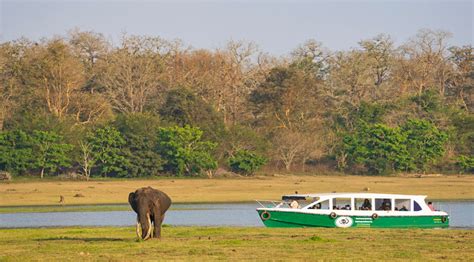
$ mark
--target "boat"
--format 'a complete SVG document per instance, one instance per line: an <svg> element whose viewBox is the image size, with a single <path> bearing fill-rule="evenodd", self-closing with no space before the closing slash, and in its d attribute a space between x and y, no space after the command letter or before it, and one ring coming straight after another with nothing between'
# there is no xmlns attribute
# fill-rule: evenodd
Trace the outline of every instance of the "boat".
<svg viewBox="0 0 474 262"><path fill-rule="evenodd" d="M422 195L413 195L366 193L322 193L318 194L300 194L284 195L281 201L257 200L261 207L256 209L265 227L322 227L331 228L335 227L344 228L354 227L365 228L444 228L449 227L449 215L445 212L436 210L425 202L426 196Z"/></svg>

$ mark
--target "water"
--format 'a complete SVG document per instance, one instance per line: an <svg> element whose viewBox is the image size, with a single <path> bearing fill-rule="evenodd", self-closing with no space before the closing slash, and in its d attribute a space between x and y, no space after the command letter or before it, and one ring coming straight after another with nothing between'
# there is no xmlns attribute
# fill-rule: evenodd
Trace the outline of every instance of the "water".
<svg viewBox="0 0 474 262"><path fill-rule="evenodd" d="M164 222L166 224L180 226L231 226L262 227L263 225L258 216L255 209L260 206L256 203L220 203L218 204L173 204L173 210L169 210L166 214ZM130 226L135 225L136 215L133 211L109 211L105 212L61 212L39 213L22 213L0 214L0 228L45 227L80 226ZM474 229L474 201L452 201L448 202L434 202L435 207L450 213L450 227L470 228Z"/></svg>

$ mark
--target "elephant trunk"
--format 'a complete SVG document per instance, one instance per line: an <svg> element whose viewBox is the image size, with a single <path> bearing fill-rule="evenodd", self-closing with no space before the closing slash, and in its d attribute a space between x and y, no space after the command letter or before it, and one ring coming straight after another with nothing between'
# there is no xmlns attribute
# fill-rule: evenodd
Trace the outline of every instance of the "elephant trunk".
<svg viewBox="0 0 474 262"><path fill-rule="evenodd" d="M151 237L152 231L152 226L151 222L150 215L148 212L147 214L148 230L146 235L144 239L145 240L149 239Z"/></svg>
<svg viewBox="0 0 474 262"><path fill-rule="evenodd" d="M136 231L138 239L139 238L146 240L150 238L152 234L152 225L151 221L150 214L147 212L145 216L141 215L137 216ZM141 235L140 232L140 227L142 230Z"/></svg>

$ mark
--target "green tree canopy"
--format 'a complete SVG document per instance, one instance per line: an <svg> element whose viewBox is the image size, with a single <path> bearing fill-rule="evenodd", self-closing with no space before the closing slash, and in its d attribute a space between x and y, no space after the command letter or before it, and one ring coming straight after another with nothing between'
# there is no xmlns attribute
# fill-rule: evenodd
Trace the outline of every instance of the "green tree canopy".
<svg viewBox="0 0 474 262"><path fill-rule="evenodd" d="M419 171L426 171L428 164L435 162L436 159L444 155L445 151L445 143L447 142L448 136L445 132L439 130L431 123L425 120L410 119L405 124L401 126L401 131L405 137L406 148L409 154L412 169Z"/></svg>
<svg viewBox="0 0 474 262"><path fill-rule="evenodd" d="M53 132L45 131L39 131L35 130L33 133L32 138L34 142L33 152L35 161L35 166L40 169L40 175L43 179L44 173L49 174L58 170L58 168L71 166L71 161L69 153L73 148L71 144L62 143L63 137Z"/></svg>
<svg viewBox="0 0 474 262"><path fill-rule="evenodd" d="M17 175L24 173L30 169L34 167L33 156L33 141L31 137L26 133L20 130L13 130L11 131L0 132L0 170L5 170Z"/></svg>
<svg viewBox="0 0 474 262"><path fill-rule="evenodd" d="M201 140L203 133L200 129L186 125L183 127L178 127L160 128L158 131L158 143L157 150L161 156L166 162L164 166L166 171L170 172L176 175L197 175L204 171L208 171L217 168L217 162L212 155L212 150L216 147L216 143Z"/></svg>
<svg viewBox="0 0 474 262"><path fill-rule="evenodd" d="M112 127L109 126L97 129L93 132L87 135L87 140L91 147L92 154L101 175L106 176L110 175L115 176L125 176L126 174L124 166L127 166L127 159L122 155L121 150L125 143L125 141L119 131Z"/></svg>

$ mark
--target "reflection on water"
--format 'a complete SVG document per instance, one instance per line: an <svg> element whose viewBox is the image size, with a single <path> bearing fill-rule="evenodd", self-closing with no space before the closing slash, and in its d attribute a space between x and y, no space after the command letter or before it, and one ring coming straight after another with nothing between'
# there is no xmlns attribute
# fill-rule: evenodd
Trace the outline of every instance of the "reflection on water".
<svg viewBox="0 0 474 262"><path fill-rule="evenodd" d="M259 227L263 226L255 210L259 206L255 203L237 203L221 204L173 204L173 209L167 212L164 223L167 224L181 226L240 226ZM38 227L61 226L130 226L135 224L136 214L132 211L109 211L105 212L62 212L40 213L26 213L0 214L0 227L4 228L17 227ZM457 227L474 228L474 201L462 202L434 202L436 208L450 213L450 227Z"/></svg>

